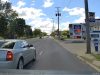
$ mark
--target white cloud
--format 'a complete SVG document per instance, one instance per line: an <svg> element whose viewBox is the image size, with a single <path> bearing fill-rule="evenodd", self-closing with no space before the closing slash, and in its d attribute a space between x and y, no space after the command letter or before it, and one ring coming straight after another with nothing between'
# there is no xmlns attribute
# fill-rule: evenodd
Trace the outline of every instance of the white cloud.
<svg viewBox="0 0 100 75"><path fill-rule="evenodd" d="M19 18L24 18L29 26L30 25L31 25L33 30L35 29L33 28L39 28L43 31L48 33L49 34L50 34L52 27L53 24L52 23L51 19L50 19L45 16L47 15L43 13L42 9L39 9L31 7L19 7L19 5L11 7L18 12L19 16ZM46 18L43 18L44 17Z"/></svg>
<svg viewBox="0 0 100 75"><path fill-rule="evenodd" d="M52 0L44 0L43 8L44 7L45 8L50 7L54 4Z"/></svg>
<svg viewBox="0 0 100 75"><path fill-rule="evenodd" d="M17 4L17 5L19 8L25 6L26 4L23 0L19 0Z"/></svg>
<svg viewBox="0 0 100 75"><path fill-rule="evenodd" d="M7 1L11 1L9 0L0 0L5 2Z"/></svg>
<svg viewBox="0 0 100 75"><path fill-rule="evenodd" d="M79 17L81 18L75 20L75 21L72 22L76 23L85 23L85 17L83 16Z"/></svg>
<svg viewBox="0 0 100 75"><path fill-rule="evenodd" d="M14 7L15 6L11 7L18 12L19 16L19 17L23 18L27 20L31 19L35 19L42 16L45 16L45 14L41 12L43 11L40 9L38 9L30 7L22 7L24 8Z"/></svg>
<svg viewBox="0 0 100 75"><path fill-rule="evenodd" d="M31 6L32 5L33 6L35 4L35 0L32 0Z"/></svg>
<svg viewBox="0 0 100 75"><path fill-rule="evenodd" d="M69 30L69 26L70 22L63 22L65 23L61 23L60 30Z"/></svg>
<svg viewBox="0 0 100 75"><path fill-rule="evenodd" d="M43 32L47 32L49 35L51 33L53 25L52 19L48 18L46 14L44 13L43 13L42 9L38 9L33 7L25 7L25 5L26 3L22 1L23 2L19 2L18 1L17 6L13 6L12 8L18 12L19 16L19 18L24 18L25 19L27 24L32 26L32 30L34 30L36 28L40 28ZM64 26L60 27L63 31L64 30L68 29L68 24L70 23L67 22L65 23L60 24ZM54 24L56 30L58 26L56 23L55 23Z"/></svg>
<svg viewBox="0 0 100 75"><path fill-rule="evenodd" d="M68 15L75 16L84 16L85 11L84 8L76 7L71 9L66 7L62 10L68 12L70 14Z"/></svg>
<svg viewBox="0 0 100 75"><path fill-rule="evenodd" d="M66 7L62 10L66 12L71 16L77 16L80 17L72 22L76 23L84 23L85 16L85 12L84 8L77 7L73 8L71 8L71 9Z"/></svg>
<svg viewBox="0 0 100 75"><path fill-rule="evenodd" d="M31 25L35 25L33 26L32 27L33 31L35 27L36 28L39 28L43 31L48 33L49 35L52 29L53 25L53 24L51 20L52 19L46 18L45 20L42 18L36 18L38 19L34 19L34 21L30 22Z"/></svg>

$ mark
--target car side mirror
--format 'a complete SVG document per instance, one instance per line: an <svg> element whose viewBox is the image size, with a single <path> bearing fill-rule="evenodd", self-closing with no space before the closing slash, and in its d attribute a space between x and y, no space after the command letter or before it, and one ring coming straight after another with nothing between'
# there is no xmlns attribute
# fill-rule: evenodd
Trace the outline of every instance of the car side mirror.
<svg viewBox="0 0 100 75"><path fill-rule="evenodd" d="M31 44L29 44L28 47L33 47L33 45Z"/></svg>

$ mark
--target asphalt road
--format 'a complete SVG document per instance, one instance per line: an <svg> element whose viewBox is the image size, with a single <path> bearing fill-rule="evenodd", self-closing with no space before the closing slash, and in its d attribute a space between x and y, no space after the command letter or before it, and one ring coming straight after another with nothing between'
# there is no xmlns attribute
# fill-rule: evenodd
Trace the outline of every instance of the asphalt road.
<svg viewBox="0 0 100 75"><path fill-rule="evenodd" d="M66 71L74 73L87 73L85 74L90 73L92 73L97 72L95 70L85 63L77 58L77 57L69 52L64 48L52 39L50 38L45 38L41 39L37 39L37 40L32 39L28 40L29 42L33 44L37 51L37 60L35 62L31 62L26 65L24 69L35 70L57 70L57 71L59 70Z"/></svg>

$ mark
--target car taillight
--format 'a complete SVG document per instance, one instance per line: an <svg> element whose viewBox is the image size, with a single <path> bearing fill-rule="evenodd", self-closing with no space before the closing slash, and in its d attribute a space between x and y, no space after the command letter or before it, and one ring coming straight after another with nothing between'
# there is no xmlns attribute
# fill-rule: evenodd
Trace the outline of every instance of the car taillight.
<svg viewBox="0 0 100 75"><path fill-rule="evenodd" d="M13 59L13 53L10 51L8 51L6 57L7 62L8 61L12 61Z"/></svg>

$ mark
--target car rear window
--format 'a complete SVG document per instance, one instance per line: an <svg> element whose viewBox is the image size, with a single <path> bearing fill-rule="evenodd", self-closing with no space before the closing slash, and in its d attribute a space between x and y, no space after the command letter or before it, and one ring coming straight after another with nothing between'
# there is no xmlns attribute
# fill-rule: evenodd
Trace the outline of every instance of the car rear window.
<svg viewBox="0 0 100 75"><path fill-rule="evenodd" d="M0 48L4 43L8 43L7 42L3 41L0 41Z"/></svg>
<svg viewBox="0 0 100 75"><path fill-rule="evenodd" d="M13 48L15 44L15 42L6 42L2 44L1 47L2 48L9 49L13 49Z"/></svg>

